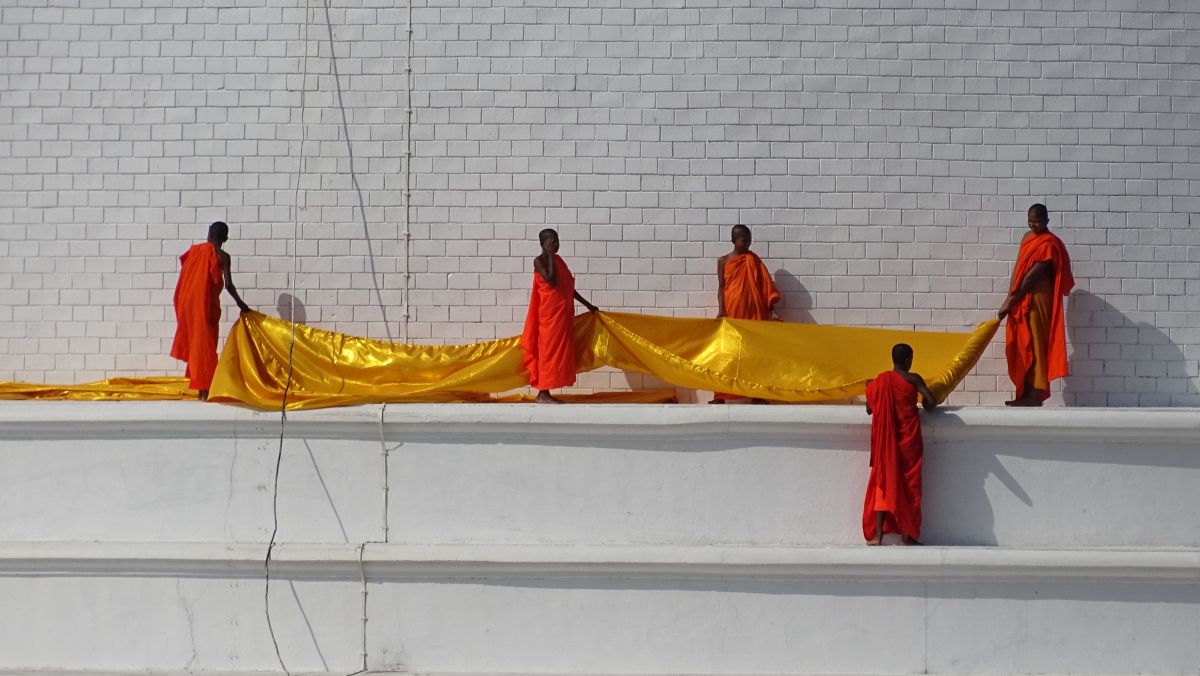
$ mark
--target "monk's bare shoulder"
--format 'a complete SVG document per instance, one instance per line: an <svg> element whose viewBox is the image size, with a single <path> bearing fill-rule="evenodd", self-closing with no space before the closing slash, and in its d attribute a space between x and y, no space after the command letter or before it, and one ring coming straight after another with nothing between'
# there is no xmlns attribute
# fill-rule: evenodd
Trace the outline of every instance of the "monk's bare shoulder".
<svg viewBox="0 0 1200 676"><path fill-rule="evenodd" d="M223 250L219 250L220 261L222 266L227 269L231 266L231 257L229 253Z"/></svg>
<svg viewBox="0 0 1200 676"><path fill-rule="evenodd" d="M533 259L533 269L536 275L540 275L542 279L549 283L554 284L550 278L551 275L550 270L545 261L540 256Z"/></svg>

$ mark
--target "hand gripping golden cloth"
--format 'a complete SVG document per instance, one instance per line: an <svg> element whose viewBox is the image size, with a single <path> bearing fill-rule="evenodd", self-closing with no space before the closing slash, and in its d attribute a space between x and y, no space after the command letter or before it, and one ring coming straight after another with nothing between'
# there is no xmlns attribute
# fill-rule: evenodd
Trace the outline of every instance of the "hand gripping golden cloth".
<svg viewBox="0 0 1200 676"><path fill-rule="evenodd" d="M863 394L866 381L887 367L891 346L900 341L912 345L918 356L913 368L923 374L938 399L943 401L975 364L997 329L997 320L984 321L973 333L940 333L724 319L693 319L603 312L575 316L573 329L577 372L585 372L605 365L655 376L675 386L791 402L835 401ZM288 357L291 323L253 312L241 315L227 340L210 393L210 401L236 401L262 409L279 409L286 389L288 410L353 404L389 402L482 401L492 394L528 385L518 336L468 345L406 345L349 336L298 324L290 386Z"/></svg>

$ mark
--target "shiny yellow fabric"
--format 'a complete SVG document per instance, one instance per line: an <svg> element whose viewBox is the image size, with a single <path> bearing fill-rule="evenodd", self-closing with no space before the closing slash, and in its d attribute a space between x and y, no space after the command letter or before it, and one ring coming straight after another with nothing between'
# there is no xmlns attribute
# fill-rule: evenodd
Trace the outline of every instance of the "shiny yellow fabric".
<svg viewBox="0 0 1200 676"><path fill-rule="evenodd" d="M574 329L578 372L606 366L653 375L675 386L790 402L818 402L844 399L863 394L866 380L891 367L889 350L896 342L908 342L915 350L914 370L922 374L941 401L945 399L977 361L998 327L996 319L983 322L973 333L937 333L724 319L691 319L607 312L576 316ZM517 336L482 343L446 346L398 344L349 336L297 324L291 385L286 394L288 410L374 402L430 401L489 401L488 395L528 385ZM210 393L211 400L240 402L258 408L280 408L288 381L288 354L292 324L257 313L246 313L235 324L224 349Z"/></svg>
<svg viewBox="0 0 1200 676"><path fill-rule="evenodd" d="M292 323L255 312L241 314L226 340L209 395L211 401L238 401L258 408L279 409L286 389L289 410L366 403L413 401L429 402L488 401L488 394L527 386L518 336L475 344L445 346L401 344L345 335L304 325L296 324L292 382L287 389Z"/></svg>
<svg viewBox="0 0 1200 676"><path fill-rule="evenodd" d="M75 385L48 385L20 382L0 382L0 400L47 400L114 401L198 400L198 392L188 388L189 380L184 377L150 377L146 378L117 378ZM674 403L677 395L673 389L654 389L652 390L597 392L593 393L559 394L559 398L571 403ZM503 395L486 397L470 400L492 403L513 403L534 402L535 395L527 393L511 393ZM459 401L447 397L446 401Z"/></svg>
<svg viewBox="0 0 1200 676"><path fill-rule="evenodd" d="M791 402L836 401L863 394L866 380L890 367L890 347L897 342L908 342L915 350L914 370L923 374L938 399L943 401L975 364L996 331L999 322L989 319L971 333L935 333L723 319L684 319L620 313L599 313L576 316L574 329L578 368L581 372L604 366L653 375L676 386ZM287 396L289 410L375 402L528 401L527 394L492 395L527 385L517 337L468 345L442 346L392 344L296 325L293 381ZM291 323L251 312L238 320L226 343L210 395L211 400L243 403L263 410L280 408L286 384ZM197 398L184 377L162 378L118 378L76 385L0 383L0 399L111 400L176 400ZM670 389L641 392L614 392L562 397L571 401L657 403L673 400Z"/></svg>
<svg viewBox="0 0 1200 676"><path fill-rule="evenodd" d="M114 378L102 381L72 385L47 385L17 382L0 382L0 399L5 400L27 399L109 401L118 400L166 400L197 399L197 393L188 389L188 379L180 377L157 377L153 378Z"/></svg>
<svg viewBox="0 0 1200 676"><path fill-rule="evenodd" d="M973 333L942 333L730 319L683 319L619 313L601 313L595 321L585 315L583 335L590 344L579 357L580 371L603 365L653 375L676 386L791 402L818 402L844 399L864 394L866 381L892 366L890 352L895 343L908 343L915 351L913 370L923 376L940 402L946 398L977 362L1000 324L995 319L982 322ZM581 338L578 323L575 337Z"/></svg>

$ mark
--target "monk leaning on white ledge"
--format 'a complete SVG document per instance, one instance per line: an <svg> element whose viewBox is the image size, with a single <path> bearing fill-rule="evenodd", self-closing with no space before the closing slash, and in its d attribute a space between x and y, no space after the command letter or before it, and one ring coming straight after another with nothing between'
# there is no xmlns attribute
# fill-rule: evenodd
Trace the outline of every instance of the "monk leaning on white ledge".
<svg viewBox="0 0 1200 676"><path fill-rule="evenodd" d="M914 354L910 345L900 343L892 347L893 370L883 372L867 383L866 392L866 412L872 416L870 464L871 469L864 502L863 529L868 545L881 545L885 533L900 533L902 545L919 545L921 525L923 442L917 399L919 395L927 411L937 407L937 400L920 375L910 371Z"/></svg>

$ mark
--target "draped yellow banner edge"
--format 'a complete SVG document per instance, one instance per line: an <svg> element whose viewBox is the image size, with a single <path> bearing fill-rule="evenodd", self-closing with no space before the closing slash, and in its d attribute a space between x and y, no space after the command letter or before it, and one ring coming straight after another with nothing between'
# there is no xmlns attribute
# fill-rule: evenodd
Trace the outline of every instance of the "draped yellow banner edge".
<svg viewBox="0 0 1200 676"><path fill-rule="evenodd" d="M676 318L626 313L601 312L578 315L574 325L578 373L606 366L654 376L671 385L785 402L829 402L862 395L867 380L890 366L890 349L897 342L908 342L915 350L914 370L922 373L939 400L944 400L974 366L998 328L998 320L984 321L971 333L947 333L736 320ZM523 369L518 336L464 345L414 345L360 338L297 324L292 347L292 323L257 313L246 313L235 325L224 348L210 395L213 400L238 402L261 409L279 409L286 393L288 410L366 403L405 402L490 401L493 394L527 386L529 374Z"/></svg>
<svg viewBox="0 0 1200 676"><path fill-rule="evenodd" d="M675 318L626 313L601 312L579 315L574 325L578 373L606 366L653 376L673 386L786 402L831 402L862 395L868 379L890 367L890 348L904 341L915 349L914 370L922 374L939 400L944 400L975 365L999 327L998 319L985 320L972 332L933 332L719 319ZM421 345L394 343L346 335L297 323L292 347L292 323L252 311L241 316L227 338L209 399L277 411L286 397L288 410L370 403L405 402L527 401L527 393L496 394L527 386L518 336L464 345ZM0 383L0 399L139 400L195 399L184 378L117 378L76 385L43 385L14 382ZM576 401L654 403L675 400L671 389L634 392L608 392L567 397Z"/></svg>

